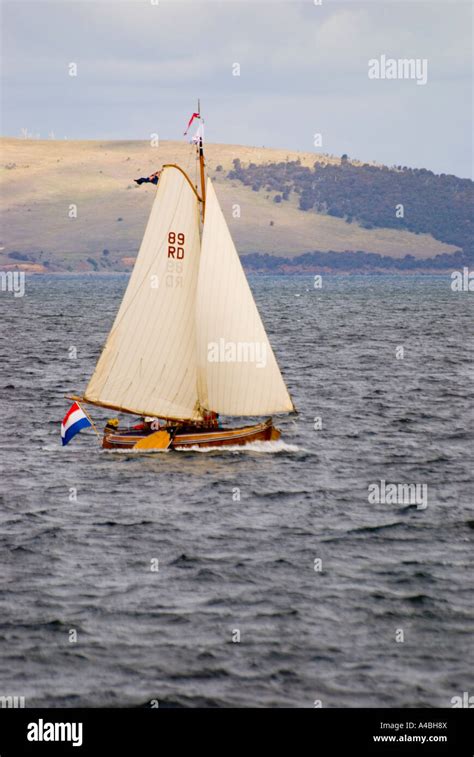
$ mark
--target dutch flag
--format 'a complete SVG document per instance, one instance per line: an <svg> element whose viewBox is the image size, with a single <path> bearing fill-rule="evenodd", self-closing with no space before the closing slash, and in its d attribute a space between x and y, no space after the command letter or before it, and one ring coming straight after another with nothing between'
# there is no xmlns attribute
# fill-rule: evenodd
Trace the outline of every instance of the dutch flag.
<svg viewBox="0 0 474 757"><path fill-rule="evenodd" d="M92 425L86 415L76 401L67 412L61 424L61 430L62 446L66 445L77 433L83 429Z"/></svg>

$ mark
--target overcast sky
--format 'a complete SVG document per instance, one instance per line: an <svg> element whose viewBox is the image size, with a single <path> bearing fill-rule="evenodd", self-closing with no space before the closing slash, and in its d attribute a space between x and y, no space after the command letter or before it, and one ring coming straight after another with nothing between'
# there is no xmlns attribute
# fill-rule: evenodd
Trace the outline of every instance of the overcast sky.
<svg viewBox="0 0 474 757"><path fill-rule="evenodd" d="M163 139L181 139L186 122L200 95L208 141L330 152L367 160L429 168L435 171L472 176L471 4L460 0L342 2L323 0L320 7L311 0L267 0L263 2L182 2L178 0L33 0L3 0L3 87L2 134L19 136L22 128L37 136L76 139L147 139L155 131ZM381 57L427 59L427 85L420 85L414 80L377 80L368 78L368 60ZM322 133L323 148L314 147L314 133ZM77 64L77 77L69 76L68 64ZM234 63L240 64L240 76L233 76Z"/></svg>

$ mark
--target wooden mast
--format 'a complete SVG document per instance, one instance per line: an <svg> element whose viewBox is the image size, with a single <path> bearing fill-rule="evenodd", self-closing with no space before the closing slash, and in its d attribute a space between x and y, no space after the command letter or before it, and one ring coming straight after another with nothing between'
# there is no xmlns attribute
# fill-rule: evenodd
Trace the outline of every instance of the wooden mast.
<svg viewBox="0 0 474 757"><path fill-rule="evenodd" d="M204 224L205 213L206 197L205 174L205 167L203 147L203 136L202 121L200 111L200 101L198 98L198 112L201 122L201 129L198 146L197 146L199 158L200 166L201 193L202 207L202 221Z"/></svg>

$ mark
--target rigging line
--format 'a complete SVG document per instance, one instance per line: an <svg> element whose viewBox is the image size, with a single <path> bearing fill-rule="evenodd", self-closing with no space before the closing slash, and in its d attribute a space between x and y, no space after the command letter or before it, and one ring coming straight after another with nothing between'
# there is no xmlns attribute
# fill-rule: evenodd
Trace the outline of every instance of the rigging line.
<svg viewBox="0 0 474 757"><path fill-rule="evenodd" d="M186 171L189 172L191 162L196 152L196 146L193 142L189 144L188 159L186 167ZM194 183L197 191L198 184L197 169L196 160L195 163L195 179Z"/></svg>
<svg viewBox="0 0 474 757"><path fill-rule="evenodd" d="M188 157L186 167L186 172L189 173L190 166L192 158L193 152L193 150L188 150Z"/></svg>
<svg viewBox="0 0 474 757"><path fill-rule="evenodd" d="M194 153L194 145L189 145L188 155L187 159L186 168L186 173L190 175L192 166L191 164ZM194 181L194 185L197 193L197 175L195 174Z"/></svg>

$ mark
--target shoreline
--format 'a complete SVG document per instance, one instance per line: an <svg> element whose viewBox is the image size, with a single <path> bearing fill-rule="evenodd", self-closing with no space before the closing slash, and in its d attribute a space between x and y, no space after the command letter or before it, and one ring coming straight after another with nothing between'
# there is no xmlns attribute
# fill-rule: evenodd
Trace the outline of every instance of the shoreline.
<svg viewBox="0 0 474 757"><path fill-rule="evenodd" d="M243 267L247 274L258 276L274 276L285 277L325 275L350 277L355 276L438 276L443 277L452 274L456 268L436 269L385 269L363 270L346 270L315 268L310 270L286 271L271 270L267 271ZM0 274L9 272L16 273L22 272L31 276L65 276L69 277L102 276L129 276L133 270L124 271L30 271L15 267L9 267L8 269L0 268Z"/></svg>

